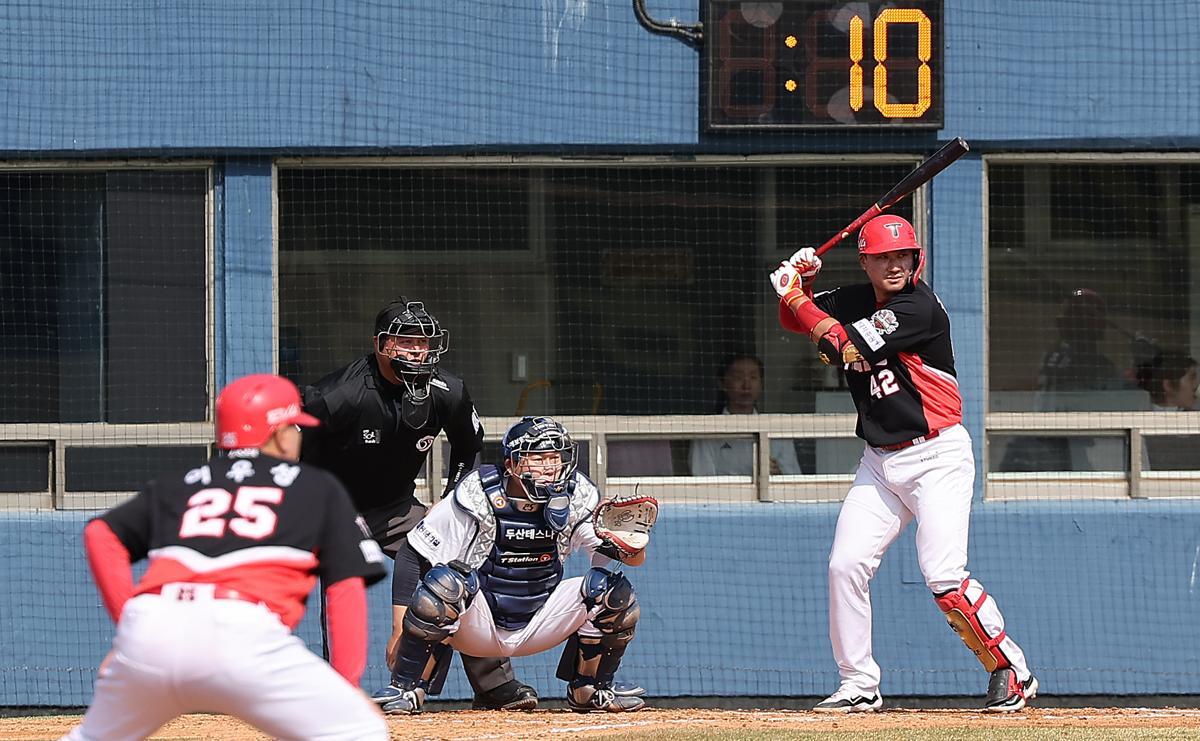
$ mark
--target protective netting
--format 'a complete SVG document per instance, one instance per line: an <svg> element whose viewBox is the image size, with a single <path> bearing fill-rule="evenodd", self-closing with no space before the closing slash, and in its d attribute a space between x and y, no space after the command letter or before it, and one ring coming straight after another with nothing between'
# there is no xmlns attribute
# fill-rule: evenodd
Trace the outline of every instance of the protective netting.
<svg viewBox="0 0 1200 741"><path fill-rule="evenodd" d="M925 277L950 314L965 427L973 437L974 479L969 569L995 597L1048 694L1200 694L1189 630L1196 605L1200 415L1195 414L1200 314L1200 157L1195 144L1194 3L1022 3L1018 12L969 3L713 3L651 7L654 17L708 21L700 51L643 29L623 2L337 4L281 0L251 7L96 3L85 12L50 2L7 3L1 12L10 114L0 126L0 320L0 555L9 596L0 600L0 621L20 638L0 647L0 705L84 705L112 633L79 548L83 522L162 472L192 464L208 453L214 392L241 372L274 370L304 385L370 351L375 312L400 294L423 304L451 334L443 367L464 379L488 433L482 462L497 462L499 434L523 413L561 416L581 443L581 468L608 493L650 493L664 502L646 566L627 570L643 601L642 622L619 678L644 683L652 695L826 696L839 682L828 633L828 566L840 504L864 453L846 380L805 337L782 329L768 274L799 246L819 244L859 215L943 141L962 134L974 151L889 212L912 220L927 257ZM914 522L891 547L872 583L874 646L886 695L981 694L987 677L933 604ZM853 235L826 255L817 290L865 282ZM382 653L391 618L386 587L371 591L371 661L364 685L385 681ZM553 652L517 662L518 676L551 698L561 696ZM438 442L416 491L436 500L451 451ZM456 667L444 696L464 698L471 690ZM316 648L320 633L311 613L300 632Z"/></svg>

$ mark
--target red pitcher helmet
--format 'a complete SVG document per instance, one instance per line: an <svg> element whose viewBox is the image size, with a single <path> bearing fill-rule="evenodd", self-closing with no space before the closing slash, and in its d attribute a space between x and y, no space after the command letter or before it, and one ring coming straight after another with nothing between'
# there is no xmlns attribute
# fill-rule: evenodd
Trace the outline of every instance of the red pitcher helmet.
<svg viewBox="0 0 1200 741"><path fill-rule="evenodd" d="M254 374L237 379L223 389L216 400L216 417L217 447L224 449L255 448L262 446L279 427L289 424L310 427L319 425L318 419L302 411L300 394L296 386L285 378L270 374Z"/></svg>
<svg viewBox="0 0 1200 741"><path fill-rule="evenodd" d="M916 237L914 228L910 222L900 216L892 215L881 215L871 219L860 230L858 242L859 254L879 254L902 250L915 250L917 254L913 277L914 281L919 278L924 267L924 252Z"/></svg>

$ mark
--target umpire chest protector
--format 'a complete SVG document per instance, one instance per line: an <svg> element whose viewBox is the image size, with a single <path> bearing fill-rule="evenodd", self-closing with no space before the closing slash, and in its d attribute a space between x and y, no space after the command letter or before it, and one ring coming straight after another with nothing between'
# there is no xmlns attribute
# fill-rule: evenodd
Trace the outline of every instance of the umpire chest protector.
<svg viewBox="0 0 1200 741"><path fill-rule="evenodd" d="M525 626L546 601L562 579L563 563L570 552L571 537L577 527L589 517L599 499L597 489L587 478L577 474L565 526L557 531L547 520L543 506L531 512L519 511L504 491L504 478L495 466L485 465L461 483L454 493L454 504L472 516L478 524L477 534L468 551L466 562L478 571L481 578L481 590L487 599L497 627L515 631Z"/></svg>

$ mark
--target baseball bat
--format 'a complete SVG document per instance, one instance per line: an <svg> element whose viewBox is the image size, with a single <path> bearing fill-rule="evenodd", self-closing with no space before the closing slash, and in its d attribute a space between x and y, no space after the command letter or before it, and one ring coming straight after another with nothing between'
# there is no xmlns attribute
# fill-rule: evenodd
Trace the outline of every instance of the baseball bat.
<svg viewBox="0 0 1200 741"><path fill-rule="evenodd" d="M864 224L919 188L955 161L969 150L968 144L960 137L956 137L919 164L890 190L857 218L816 249L817 256L823 254Z"/></svg>

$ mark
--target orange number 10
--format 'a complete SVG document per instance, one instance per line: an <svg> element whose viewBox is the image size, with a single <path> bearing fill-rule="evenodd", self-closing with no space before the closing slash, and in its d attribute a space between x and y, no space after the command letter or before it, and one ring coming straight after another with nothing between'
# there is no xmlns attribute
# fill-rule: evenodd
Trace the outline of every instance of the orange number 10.
<svg viewBox="0 0 1200 741"><path fill-rule="evenodd" d="M873 25L875 69L874 74L874 105L881 114L890 118L915 118L924 114L930 107L932 96L932 77L929 63L932 51L932 23L925 13L917 9L887 8L880 13ZM916 23L918 28L918 100L913 103L890 103L887 96L888 72L886 65L888 54L888 26L894 23ZM856 14L850 20L850 107L857 112L864 104L862 60L864 55L863 20Z"/></svg>

